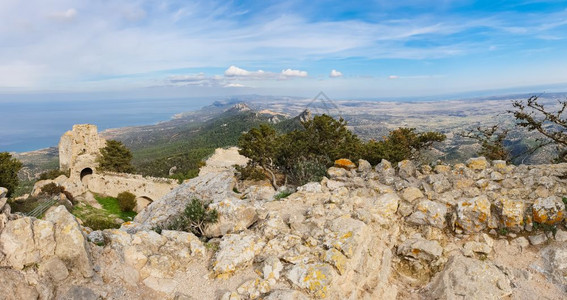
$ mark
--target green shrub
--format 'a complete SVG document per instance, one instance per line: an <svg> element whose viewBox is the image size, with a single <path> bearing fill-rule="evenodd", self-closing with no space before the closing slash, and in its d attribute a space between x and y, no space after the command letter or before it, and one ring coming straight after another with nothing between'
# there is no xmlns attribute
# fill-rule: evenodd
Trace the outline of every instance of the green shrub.
<svg viewBox="0 0 567 300"><path fill-rule="evenodd" d="M309 158L300 157L295 160L295 162L289 166L287 171L289 183L298 185L299 186L303 185L309 182L319 182L323 177L327 175L327 168L331 162L327 157Z"/></svg>
<svg viewBox="0 0 567 300"><path fill-rule="evenodd" d="M294 193L290 191L285 190L287 191L285 191L279 192L279 193L274 196L274 197L276 200L280 200L287 197L292 194Z"/></svg>
<svg viewBox="0 0 567 300"><path fill-rule="evenodd" d="M11 154L7 152L0 152L0 187L4 187L8 189L7 197L9 198L19 185L18 172L23 166L21 162L15 158L13 158Z"/></svg>
<svg viewBox="0 0 567 300"><path fill-rule="evenodd" d="M137 204L135 195L129 192L126 191L119 194L118 194L117 198L120 209L123 212L133 211Z"/></svg>
<svg viewBox="0 0 567 300"><path fill-rule="evenodd" d="M81 224L85 227L88 227L96 231L97 230L111 229L118 228L121 226L117 224L116 224L113 219L104 217L92 216L88 216L83 220L83 224Z"/></svg>
<svg viewBox="0 0 567 300"><path fill-rule="evenodd" d="M186 207L182 214L165 227L170 230L181 230L191 232L201 238L204 234L204 230L207 224L212 224L218 222L219 215L217 209L210 209L208 204L206 204L201 200L194 198Z"/></svg>
<svg viewBox="0 0 567 300"><path fill-rule="evenodd" d="M41 194L47 195L50 196L57 196L65 191L65 188L56 184L56 183L51 182L41 187Z"/></svg>
<svg viewBox="0 0 567 300"><path fill-rule="evenodd" d="M243 167L235 164L235 168L238 174L238 178L241 180L249 180L258 181L267 179L267 178L263 171L260 169L256 167L251 165L247 165Z"/></svg>

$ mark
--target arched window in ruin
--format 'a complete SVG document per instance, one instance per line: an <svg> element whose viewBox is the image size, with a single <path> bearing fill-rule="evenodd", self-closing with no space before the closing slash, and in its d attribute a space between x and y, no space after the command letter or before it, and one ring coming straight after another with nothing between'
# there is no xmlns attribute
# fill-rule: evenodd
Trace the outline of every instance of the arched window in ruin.
<svg viewBox="0 0 567 300"><path fill-rule="evenodd" d="M88 177L93 174L93 170L90 168L86 168L82 170L80 174L80 179L83 183L86 176L87 177Z"/></svg>
<svg viewBox="0 0 567 300"><path fill-rule="evenodd" d="M140 196L136 198L137 205L135 209L135 211L139 213L142 210L146 207L151 203L154 201L150 198L146 196Z"/></svg>

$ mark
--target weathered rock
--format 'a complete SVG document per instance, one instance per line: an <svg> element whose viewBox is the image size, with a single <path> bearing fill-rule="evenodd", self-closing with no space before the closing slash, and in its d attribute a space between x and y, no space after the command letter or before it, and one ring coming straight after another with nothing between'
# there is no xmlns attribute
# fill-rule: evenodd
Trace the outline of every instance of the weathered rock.
<svg viewBox="0 0 567 300"><path fill-rule="evenodd" d="M252 201L270 201L274 200L274 196L276 195L276 191L274 189L270 184L269 186L265 185L259 186L253 185L246 189L243 194L244 194L247 200Z"/></svg>
<svg viewBox="0 0 567 300"><path fill-rule="evenodd" d="M219 218L217 222L209 225L205 228L205 235L209 237L218 237L230 233L236 233L245 230L257 220L258 215L256 209L248 202L235 198L227 198L225 200L211 204L209 208L218 210Z"/></svg>
<svg viewBox="0 0 567 300"><path fill-rule="evenodd" d="M419 238L412 238L407 240L400 245L398 247L397 253L407 258L422 260L429 262L433 261L439 258L443 254L443 249L437 241L430 241L425 239Z"/></svg>
<svg viewBox="0 0 567 300"><path fill-rule="evenodd" d="M364 173L369 172L372 170L372 166L371 165L368 161L361 159L359 159L358 162L358 171Z"/></svg>
<svg viewBox="0 0 567 300"><path fill-rule="evenodd" d="M264 240L253 234L228 234L223 237L219 246L219 250L216 254L213 265L213 270L218 277L226 277L231 275L238 269L251 263L255 256L261 251L265 244Z"/></svg>
<svg viewBox="0 0 567 300"><path fill-rule="evenodd" d="M70 269L76 269L85 277L91 277L93 274L93 270L88 251L87 240L82 231L74 216L69 213L63 205L58 207L52 208L46 212L45 219L54 223L55 225L55 240L56 242L55 255L65 262Z"/></svg>
<svg viewBox="0 0 567 300"><path fill-rule="evenodd" d="M327 172L330 178L340 178L348 176L349 172L346 169L337 167L332 167L328 169Z"/></svg>
<svg viewBox="0 0 567 300"><path fill-rule="evenodd" d="M135 217L133 224L140 224L136 226L129 226L127 229L131 232L144 229L147 230L157 227L167 227L166 225L182 213L187 205L195 198L208 202L216 203L235 196L233 191L236 181L233 173L229 171L211 172L189 180L176 188L162 198L153 202Z"/></svg>
<svg viewBox="0 0 567 300"><path fill-rule="evenodd" d="M565 218L565 205L560 198L555 196L544 198L538 198L534 203L532 209L534 219L533 220L538 223L552 225L562 222Z"/></svg>
<svg viewBox="0 0 567 300"><path fill-rule="evenodd" d="M567 287L567 250L565 247L554 245L547 247L541 251L541 253L544 263L545 270L545 274L554 282L561 285L565 288Z"/></svg>
<svg viewBox="0 0 567 300"><path fill-rule="evenodd" d="M355 168L356 168L356 164L354 164L351 160L342 158L344 159L340 159L336 160L335 159L334 166L338 168L342 168L347 170L351 170Z"/></svg>
<svg viewBox="0 0 567 300"><path fill-rule="evenodd" d="M420 225L428 225L442 229L446 226L446 216L448 211L447 206L441 203L436 202L428 200L423 200L417 204L415 210L407 219L408 222L413 224Z"/></svg>
<svg viewBox="0 0 567 300"><path fill-rule="evenodd" d="M66 279L69 275L68 270L63 261L57 257L53 257L41 263L39 267L39 272L45 274L51 278L55 282L60 282Z"/></svg>
<svg viewBox="0 0 567 300"><path fill-rule="evenodd" d="M518 200L511 200L507 197L503 196L495 201L499 202L502 208L501 215L501 221L503 226L510 229L515 230L522 230L524 223L524 219L525 205L524 201Z"/></svg>
<svg viewBox="0 0 567 300"><path fill-rule="evenodd" d="M395 176L395 170L390 162L384 159L382 159L380 163L375 167L375 171L379 173L381 182L387 184L392 182L384 182L383 179L386 178L390 178L394 179L391 177Z"/></svg>
<svg viewBox="0 0 567 300"><path fill-rule="evenodd" d="M351 258L353 257L361 245L363 240L369 238L368 227L364 222L344 216L327 223L328 227L332 232L328 234L325 239L324 244L329 247L333 247L343 253L346 257Z"/></svg>
<svg viewBox="0 0 567 300"><path fill-rule="evenodd" d="M73 285L62 295L57 299L64 300L73 300L77 299L86 300L100 300L103 298L91 289L85 286Z"/></svg>
<svg viewBox="0 0 567 300"><path fill-rule="evenodd" d="M374 220L380 224L388 224L395 215L398 209L400 198L394 193L387 193L375 198L373 198L368 201L368 210L373 216Z"/></svg>
<svg viewBox="0 0 567 300"><path fill-rule="evenodd" d="M317 193L321 193L322 191L322 187L321 183L317 182L311 182L297 188L297 192Z"/></svg>
<svg viewBox="0 0 567 300"><path fill-rule="evenodd" d="M325 298L330 288L333 281L337 275L332 267L327 264L317 264L297 264L285 275L291 283L299 288L304 290L314 297L321 298Z"/></svg>
<svg viewBox="0 0 567 300"><path fill-rule="evenodd" d="M398 175L402 178L407 179L413 177L415 177L416 173L416 168L413 162L409 160L403 160L398 163Z"/></svg>
<svg viewBox="0 0 567 300"><path fill-rule="evenodd" d="M486 159L485 157L478 157L474 158L468 159L466 163L468 168L472 169L473 170L484 170L490 166L490 164Z"/></svg>
<svg viewBox="0 0 567 300"><path fill-rule="evenodd" d="M166 246L172 242L178 245L181 249L177 251L178 256L183 250L188 249L191 256L204 257L206 254L206 249L200 239L193 234L188 232L164 230L161 234L164 237L168 239Z"/></svg>
<svg viewBox="0 0 567 300"><path fill-rule="evenodd" d="M416 187L406 187L402 192L402 198L407 201L410 202L412 202L417 199L420 198L424 197L424 196L420 189Z"/></svg>
<svg viewBox="0 0 567 300"><path fill-rule="evenodd" d="M447 174L451 172L451 167L447 165L437 165L434 167L434 171L438 174Z"/></svg>
<svg viewBox="0 0 567 300"><path fill-rule="evenodd" d="M540 234L529 236L528 237L530 244L535 245L540 245L546 242L547 241L547 237L544 233L540 233Z"/></svg>
<svg viewBox="0 0 567 300"><path fill-rule="evenodd" d="M279 280L281 275L281 271L283 270L283 265L280 260L276 257L275 256L271 256L264 260L262 271L263 277L263 279L268 281L270 285L275 285L278 280Z"/></svg>
<svg viewBox="0 0 567 300"><path fill-rule="evenodd" d="M450 257L443 271L437 274L428 286L427 298L436 299L455 299L472 297L470 299L500 299L512 293L510 283L505 274L501 271L491 262L468 258L458 255Z"/></svg>
<svg viewBox="0 0 567 300"><path fill-rule="evenodd" d="M293 290L273 290L269 295L264 298L264 300L305 300L309 299L307 296L299 291Z"/></svg>
<svg viewBox="0 0 567 300"><path fill-rule="evenodd" d="M36 299L40 298L37 289L27 283L24 277L21 272L12 269L6 268L0 268L0 298L4 300Z"/></svg>
<svg viewBox="0 0 567 300"><path fill-rule="evenodd" d="M478 232L486 228L487 222L491 215L491 211L490 209L491 205L486 196L482 195L469 200L461 200L457 205L457 216L456 225L460 228L466 232Z"/></svg>
<svg viewBox="0 0 567 300"><path fill-rule="evenodd" d="M5 198L8 192L8 189L4 188L5 187L0 187L0 199L3 198ZM1 210L1 206L0 208Z"/></svg>
<svg viewBox="0 0 567 300"><path fill-rule="evenodd" d="M261 294L265 294L271 291L270 285L268 281L257 279L252 279L247 281L239 286L237 290L239 294L244 296L248 299L255 299L259 298Z"/></svg>
<svg viewBox="0 0 567 300"><path fill-rule="evenodd" d="M98 230L97 230L89 233L87 237L89 241L95 244L101 245L104 244L104 237L102 231Z"/></svg>
<svg viewBox="0 0 567 300"><path fill-rule="evenodd" d="M452 184L448 181L445 175L441 174L435 174L431 175L426 176L426 182L432 185L433 190L438 194L443 193L451 189L452 188Z"/></svg>
<svg viewBox="0 0 567 300"><path fill-rule="evenodd" d="M493 240L486 234L482 233L474 236L472 240L465 243L463 247L463 255L470 257L472 257L475 253L487 255L491 253L493 248L494 244Z"/></svg>
<svg viewBox="0 0 567 300"><path fill-rule="evenodd" d="M0 236L0 250L5 254L5 262L9 266L17 270L22 270L24 267L40 262L40 253L35 244L34 239L33 226L32 219L26 217L7 222Z"/></svg>

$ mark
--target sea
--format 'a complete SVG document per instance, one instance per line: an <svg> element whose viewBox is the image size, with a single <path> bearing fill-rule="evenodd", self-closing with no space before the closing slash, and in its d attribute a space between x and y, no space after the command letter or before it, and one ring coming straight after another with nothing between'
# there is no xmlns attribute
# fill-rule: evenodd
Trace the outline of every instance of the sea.
<svg viewBox="0 0 567 300"><path fill-rule="evenodd" d="M57 145L62 134L71 129L74 124L94 124L98 126L99 131L111 128L116 128L129 126L150 125L169 120L176 114L184 112L197 110L212 103L214 99L179 98L181 99L138 99L116 100L46 101L28 100L0 102L0 152L26 152L45 148Z"/></svg>

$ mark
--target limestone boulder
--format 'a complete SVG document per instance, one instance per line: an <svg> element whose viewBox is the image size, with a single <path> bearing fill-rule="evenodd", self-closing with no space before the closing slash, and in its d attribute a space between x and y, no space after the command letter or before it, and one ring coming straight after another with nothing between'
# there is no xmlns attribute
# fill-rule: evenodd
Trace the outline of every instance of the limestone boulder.
<svg viewBox="0 0 567 300"><path fill-rule="evenodd" d="M410 202L412 202L417 199L421 198L425 197L424 196L420 189L416 187L406 187L402 192L402 198L407 201Z"/></svg>
<svg viewBox="0 0 567 300"><path fill-rule="evenodd" d="M157 227L165 227L182 213L187 205L195 198L202 200L208 203L213 203L220 202L228 198L233 198L237 195L233 191L236 181L233 173L229 171L221 172L210 172L192 179L175 188L169 193L162 198L153 202L136 216L133 223L138 225L125 228L132 232L139 230L146 230Z"/></svg>
<svg viewBox="0 0 567 300"><path fill-rule="evenodd" d="M16 270L8 268L0 268L0 298L4 300L36 299L39 299L39 294L36 288L28 283L22 273Z"/></svg>
<svg viewBox="0 0 567 300"><path fill-rule="evenodd" d="M483 261L458 255L450 257L444 269L435 276L432 281L427 287L427 291L426 298L435 299L457 299L470 297L472 299L501 299L512 294L512 289L509 281L504 273L490 261Z"/></svg>
<svg viewBox="0 0 567 300"><path fill-rule="evenodd" d="M337 167L332 167L327 170L327 174L329 175L329 178L340 178L347 177L349 173L346 169Z"/></svg>
<svg viewBox="0 0 567 300"><path fill-rule="evenodd" d="M396 172L392 165L388 160L382 159L380 163L376 165L375 170L379 175L380 182L384 184L392 184L394 180L394 177Z"/></svg>
<svg viewBox="0 0 567 300"><path fill-rule="evenodd" d="M395 216L398 209L399 203L401 200L397 194L392 192L381 195L377 197L368 199L366 204L368 212L372 215L374 221L378 222L380 224L388 224Z"/></svg>
<svg viewBox="0 0 567 300"><path fill-rule="evenodd" d="M50 278L55 282L60 282L64 280L69 276L69 272L63 261L57 257L53 257L44 261L39 265L39 270L38 270L40 274L44 274Z"/></svg>
<svg viewBox="0 0 567 300"><path fill-rule="evenodd" d="M466 232L473 233L481 231L487 227L487 223L491 216L491 204L485 194L471 199L465 199L458 202L456 210L457 215L456 226Z"/></svg>
<svg viewBox="0 0 567 300"><path fill-rule="evenodd" d="M426 182L430 184L435 193L441 194L451 189L452 185L446 177L445 175L441 174L431 174L433 175L428 175L426 178Z"/></svg>
<svg viewBox="0 0 567 300"><path fill-rule="evenodd" d="M271 185L266 185L260 186L255 185L248 187L243 193L248 201L270 201L274 200L274 196L276 195L276 191L274 189Z"/></svg>
<svg viewBox="0 0 567 300"><path fill-rule="evenodd" d="M70 214L64 206L58 206L48 210L45 215L45 220L49 221L55 224L54 231L56 244L55 251L55 255L65 262L69 269L77 270L85 277L89 277L93 276L93 270L90 258L89 249L87 243L87 239L74 216Z"/></svg>
<svg viewBox="0 0 567 300"><path fill-rule="evenodd" d="M521 200L512 200L505 196L500 198L495 201L501 204L501 220L502 226L510 229L516 231L523 229L524 223L524 215L526 208L525 202Z"/></svg>
<svg viewBox="0 0 567 300"><path fill-rule="evenodd" d="M340 159L336 160L335 159L334 166L338 168L342 168L347 170L351 170L356 168L356 164L354 164L351 160L342 158L344 159Z"/></svg>
<svg viewBox="0 0 567 300"><path fill-rule="evenodd" d="M468 160L467 160L466 164L468 168L477 171L479 171L487 169L490 165L490 164L486 159L485 157L477 157L475 158L471 158Z"/></svg>
<svg viewBox="0 0 567 300"><path fill-rule="evenodd" d="M313 297L320 298L325 298L332 287L333 280L338 276L331 265L319 263L313 264L298 264L293 266L286 275L286 278L296 287L305 291Z"/></svg>
<svg viewBox="0 0 567 300"><path fill-rule="evenodd" d="M371 165L368 161L361 159L359 159L358 162L358 171L364 173L370 172L372 170L372 166Z"/></svg>
<svg viewBox="0 0 567 300"><path fill-rule="evenodd" d="M562 222L565 218L565 205L562 201L562 199L556 196L553 196L545 198L538 198L534 203L532 208L533 216L533 221L543 224L554 225Z"/></svg>
<svg viewBox="0 0 567 300"><path fill-rule="evenodd" d="M447 206L445 204L428 200L422 200L416 205L415 210L406 220L410 223L418 225L427 225L435 227L442 229L446 226L446 216L448 212Z"/></svg>
<svg viewBox="0 0 567 300"><path fill-rule="evenodd" d="M443 253L443 249L437 241L432 241L424 239L419 237L414 237L416 238L411 238L405 241L400 245L398 247L397 254L405 257L406 258L417 260L422 260L427 262L431 262L437 260Z"/></svg>
<svg viewBox="0 0 567 300"><path fill-rule="evenodd" d="M40 251L36 246L34 241L33 222L31 218L26 217L7 222L0 236L0 250L5 256L4 264L17 270L21 270L25 267L40 262Z"/></svg>
<svg viewBox="0 0 567 300"><path fill-rule="evenodd" d="M482 233L477 235L473 236L472 240L466 242L463 247L463 255L470 257L472 257L476 254L480 254L487 255L491 253L494 245L493 241L486 233Z"/></svg>
<svg viewBox="0 0 567 300"><path fill-rule="evenodd" d="M0 199L3 198L5 198L8 192L8 189L3 187L0 187Z"/></svg>
<svg viewBox="0 0 567 300"><path fill-rule="evenodd" d="M210 237L218 237L230 233L236 233L245 230L257 220L258 216L256 208L246 201L241 200L237 198L227 198L225 200L211 204L209 208L218 210L219 218L217 222L208 225L205 229L205 236Z"/></svg>
<svg viewBox="0 0 567 300"><path fill-rule="evenodd" d="M545 271L545 275L549 278L554 282L558 284L563 286L563 288L567 288L567 249L564 247L556 245L551 245L541 250L541 255L543 259Z"/></svg>
<svg viewBox="0 0 567 300"><path fill-rule="evenodd" d="M398 175L402 178L406 179L417 176L416 175L416 168L413 162L409 160L403 160L398 163Z"/></svg>
<svg viewBox="0 0 567 300"><path fill-rule="evenodd" d="M298 193L299 192L314 193L319 193L323 192L321 183L317 182L311 182L297 188Z"/></svg>
<svg viewBox="0 0 567 300"><path fill-rule="evenodd" d="M223 236L219 246L219 249L215 256L213 264L213 270L217 277L226 277L230 276L239 269L251 264L255 256L261 251L265 244L265 242L257 235L250 233L242 233L240 234L230 234Z"/></svg>

